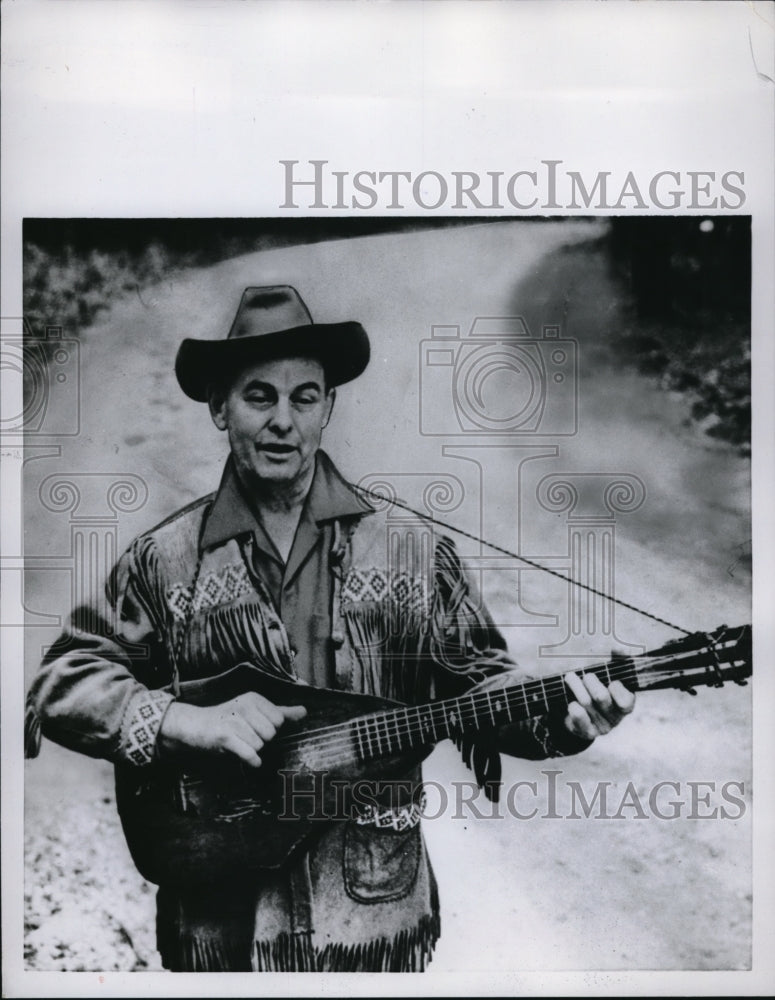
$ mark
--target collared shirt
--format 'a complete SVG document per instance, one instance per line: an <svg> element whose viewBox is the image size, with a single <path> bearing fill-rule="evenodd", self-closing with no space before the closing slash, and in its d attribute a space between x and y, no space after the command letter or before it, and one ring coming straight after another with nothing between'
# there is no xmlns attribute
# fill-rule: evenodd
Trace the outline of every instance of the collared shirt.
<svg viewBox="0 0 775 1000"><path fill-rule="evenodd" d="M294 671L303 682L331 688L335 685L334 654L331 639L332 600L333 596L330 562L336 518L364 514L364 505L341 477L324 451L318 451L312 484L304 503L288 560L285 564L261 522L258 512L241 486L231 458L227 463L221 483L203 531L201 547L205 549L241 535L249 534L248 569L259 578L268 592L285 627L293 656Z"/></svg>

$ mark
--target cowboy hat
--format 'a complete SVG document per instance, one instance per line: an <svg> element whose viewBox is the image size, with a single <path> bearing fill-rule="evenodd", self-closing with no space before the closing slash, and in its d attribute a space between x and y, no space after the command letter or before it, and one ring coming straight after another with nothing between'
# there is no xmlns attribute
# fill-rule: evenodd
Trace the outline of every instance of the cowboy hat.
<svg viewBox="0 0 775 1000"><path fill-rule="evenodd" d="M207 400L208 386L214 379L230 373L246 365L282 357L309 356L318 359L323 366L329 387L348 382L361 374L368 364L370 353L368 335L357 321L316 325L296 289L287 285L247 287L243 293L236 316L226 339L216 341L187 338L181 344L176 357L175 372L181 388L190 398L202 402Z"/></svg>

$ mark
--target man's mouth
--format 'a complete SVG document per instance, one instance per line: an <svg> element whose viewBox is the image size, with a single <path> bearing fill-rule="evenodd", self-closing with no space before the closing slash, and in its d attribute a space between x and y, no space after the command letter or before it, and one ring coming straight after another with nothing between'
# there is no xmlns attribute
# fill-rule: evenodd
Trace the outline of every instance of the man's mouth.
<svg viewBox="0 0 775 1000"><path fill-rule="evenodd" d="M267 443L257 445L257 451L265 454L269 457L282 458L287 457L294 453L297 449L292 445L281 443Z"/></svg>

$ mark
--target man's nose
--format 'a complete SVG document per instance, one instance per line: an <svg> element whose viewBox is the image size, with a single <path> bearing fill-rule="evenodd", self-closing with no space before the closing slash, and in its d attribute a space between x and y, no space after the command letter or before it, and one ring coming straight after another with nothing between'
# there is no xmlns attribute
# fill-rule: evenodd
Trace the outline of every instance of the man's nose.
<svg viewBox="0 0 775 1000"><path fill-rule="evenodd" d="M290 402L288 399L280 398L273 408L271 418L270 425L277 433L287 433L291 430L293 423Z"/></svg>

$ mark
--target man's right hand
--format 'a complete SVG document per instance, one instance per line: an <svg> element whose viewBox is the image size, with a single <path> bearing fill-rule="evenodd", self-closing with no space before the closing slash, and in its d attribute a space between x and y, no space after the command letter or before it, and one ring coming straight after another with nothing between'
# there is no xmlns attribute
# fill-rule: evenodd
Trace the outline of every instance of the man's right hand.
<svg viewBox="0 0 775 1000"><path fill-rule="evenodd" d="M160 754L164 756L195 751L233 755L251 767L257 768L262 764L259 752L275 735L284 722L300 720L307 714L304 706L277 706L256 692L246 692L220 705L201 707L175 701L169 705L158 734L157 743Z"/></svg>

